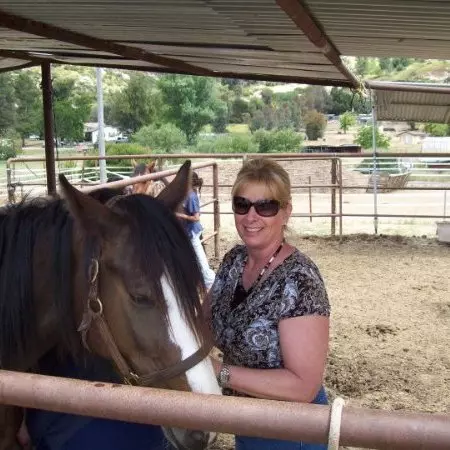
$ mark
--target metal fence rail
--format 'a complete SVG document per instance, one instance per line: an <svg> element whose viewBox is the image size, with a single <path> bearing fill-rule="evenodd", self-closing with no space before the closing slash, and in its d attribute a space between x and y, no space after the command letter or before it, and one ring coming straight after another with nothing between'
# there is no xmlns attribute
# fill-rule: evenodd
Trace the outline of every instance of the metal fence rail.
<svg viewBox="0 0 450 450"><path fill-rule="evenodd" d="M0 371L0 403L30 408L34 408L134 422L203 430L260 437L326 443L328 439L330 416L330 407L319 405L189 393L150 388L123 386L113 389L111 384L59 378L26 373ZM340 431L340 444L355 447L396 450L448 450L450 446L450 419L449 415L406 413L349 407L343 409Z"/></svg>
<svg viewBox="0 0 450 450"><path fill-rule="evenodd" d="M158 167L162 169L168 162L188 159L213 160L225 164L225 160L235 159L243 161L249 158L264 156L286 162L291 161L314 161L318 164L329 162L328 177L319 181L312 176L308 181L304 180L300 183L293 179L293 194L301 200L299 208L294 208L293 218L310 220L303 228L308 233L322 234L325 230L324 218L329 221L328 234L341 234L345 232L370 232L371 226L366 220L370 218L376 229L379 220L383 225L383 231L391 226L398 230L401 226L410 228L417 224L420 229L425 228L430 235L434 219L447 220L448 203L450 198L447 193L450 188L450 154L438 153L377 153L376 158L376 175L372 175L374 168L372 154L310 154L217 154L129 155L117 157L104 157L107 161L113 159L156 159ZM30 171L30 162L42 163L42 158L16 158L7 162L7 186L10 202L16 192L20 197L28 189L32 189L38 194L43 194L45 178L43 169ZM98 183L99 175L97 167L92 167L80 172L80 168L59 168L75 184L81 186ZM68 161L83 161L99 159L95 157L63 157L58 159L59 167ZM130 168L109 167L110 173L124 177L129 175ZM231 184L226 184L222 181L216 188L217 194L230 191ZM383 185L376 176L387 177L396 181L397 185ZM350 174L359 175L358 182L345 179ZM214 213L214 209L206 207L202 212L206 215ZM222 215L231 214L231 210L226 207L221 210ZM213 189L213 183L204 186L206 191ZM377 193L371 187L377 179ZM403 178L403 183L398 184L399 178Z"/></svg>

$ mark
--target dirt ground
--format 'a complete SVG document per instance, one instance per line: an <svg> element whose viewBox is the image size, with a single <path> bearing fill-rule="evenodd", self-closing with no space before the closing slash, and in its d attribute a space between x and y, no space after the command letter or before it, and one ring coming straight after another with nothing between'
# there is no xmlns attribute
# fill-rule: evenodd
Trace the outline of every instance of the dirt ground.
<svg viewBox="0 0 450 450"><path fill-rule="evenodd" d="M450 247L433 239L404 237L360 235L345 237L341 241L329 238L304 237L291 232L290 241L307 254L317 263L324 277L332 306L330 349L325 384L331 399L337 395L344 397L351 406L411 411L450 413ZM238 240L232 227L221 231L220 247L222 256ZM233 449L232 436L222 434L213 448L217 450ZM218 260L211 257L213 265L217 266ZM208 252L212 256L212 248L209 243Z"/></svg>

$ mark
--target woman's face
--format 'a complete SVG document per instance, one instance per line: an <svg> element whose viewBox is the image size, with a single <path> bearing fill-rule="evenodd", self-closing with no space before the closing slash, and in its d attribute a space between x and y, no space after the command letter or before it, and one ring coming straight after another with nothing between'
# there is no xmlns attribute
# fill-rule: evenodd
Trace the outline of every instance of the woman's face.
<svg viewBox="0 0 450 450"><path fill-rule="evenodd" d="M285 207L280 209L276 215L272 217L263 217L257 214L253 205L245 216L234 213L235 225L239 235L248 248L262 249L273 244L273 242L279 242L283 235L283 229L286 224L291 214L292 206L290 203ZM274 200L273 196L265 186L260 184L247 184L236 195L243 197L252 202L259 200Z"/></svg>

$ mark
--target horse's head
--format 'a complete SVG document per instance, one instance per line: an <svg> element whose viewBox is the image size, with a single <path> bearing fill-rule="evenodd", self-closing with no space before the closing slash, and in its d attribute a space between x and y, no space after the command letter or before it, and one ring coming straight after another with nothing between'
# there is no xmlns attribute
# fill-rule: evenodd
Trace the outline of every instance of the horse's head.
<svg viewBox="0 0 450 450"><path fill-rule="evenodd" d="M72 187L64 178L60 179L69 210L74 219L74 237L76 282L76 315L82 323L80 327L91 350L115 362L119 372L126 381L138 384L198 392L220 394L210 360L206 355L202 312L200 300L205 291L195 254L188 239L173 212L186 195L189 184L190 163L186 162L173 181L156 199L146 195L115 197L104 204ZM166 435L177 448L202 448L212 439L209 434L171 429Z"/></svg>
<svg viewBox="0 0 450 450"><path fill-rule="evenodd" d="M151 174L155 171L156 162L154 161L147 164L145 163L137 163L133 158L132 162L133 168L133 177ZM149 180L143 182L132 184L132 193L137 194L151 194L153 185L154 184L153 180Z"/></svg>

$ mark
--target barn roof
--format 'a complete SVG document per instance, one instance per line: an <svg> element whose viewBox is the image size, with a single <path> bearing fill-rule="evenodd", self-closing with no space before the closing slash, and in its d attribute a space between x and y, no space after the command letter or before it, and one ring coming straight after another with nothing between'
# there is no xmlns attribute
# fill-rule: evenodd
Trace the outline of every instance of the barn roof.
<svg viewBox="0 0 450 450"><path fill-rule="evenodd" d="M378 120L403 121L450 123L450 86L419 83L408 83L368 81L365 85L374 92L374 97Z"/></svg>
<svg viewBox="0 0 450 450"><path fill-rule="evenodd" d="M358 82L342 63L339 52L326 38L326 49L314 42L314 34L321 33L315 22L305 12L300 20L292 19L288 13L297 14L303 11L301 5L293 1L289 12L272 0L128 0L0 0L0 70L14 69L23 65L47 61L70 64L125 68L152 71L199 74L211 76L232 77L330 85L357 86Z"/></svg>
<svg viewBox="0 0 450 450"><path fill-rule="evenodd" d="M188 73L215 76L358 87L359 82L342 63L341 55L382 57L389 56L450 59L450 2L443 0L370 0L370 8L366 0L126 0L0 0L0 72L43 62L125 68L158 72Z"/></svg>

